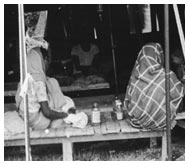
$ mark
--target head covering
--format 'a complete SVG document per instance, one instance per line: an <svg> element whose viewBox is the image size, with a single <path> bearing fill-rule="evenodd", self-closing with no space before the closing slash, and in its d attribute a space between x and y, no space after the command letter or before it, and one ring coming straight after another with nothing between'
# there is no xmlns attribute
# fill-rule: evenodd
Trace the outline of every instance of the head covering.
<svg viewBox="0 0 189 165"><path fill-rule="evenodd" d="M166 104L165 97L166 93L165 88L165 70L162 62L163 52L162 48L159 44L155 43L151 43L144 45L140 52L138 56L128 84L124 104L131 119L131 122L137 122L142 128L154 130L157 129L162 129L166 127ZM174 73L170 70L170 95L171 123L173 128L176 123L175 121L176 111L184 95L184 91L183 84L179 81Z"/></svg>
<svg viewBox="0 0 189 165"><path fill-rule="evenodd" d="M38 11L36 12L26 12L25 15L25 24L27 29L26 32L26 44L27 52L29 52L32 48L39 47L44 47L42 48L46 49L48 48L48 44L44 39L44 35L46 27L47 15L47 11Z"/></svg>
<svg viewBox="0 0 189 165"><path fill-rule="evenodd" d="M44 71L45 73L45 66L43 58L39 48L34 48L36 49L32 49L28 52L27 57L27 65L28 73L30 73L35 81L41 81L46 82L46 77Z"/></svg>

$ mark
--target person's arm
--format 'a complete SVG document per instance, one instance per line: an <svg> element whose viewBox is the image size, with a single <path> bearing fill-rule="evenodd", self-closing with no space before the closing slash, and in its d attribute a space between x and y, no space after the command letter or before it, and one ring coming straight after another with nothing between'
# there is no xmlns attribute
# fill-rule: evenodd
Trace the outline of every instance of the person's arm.
<svg viewBox="0 0 189 165"><path fill-rule="evenodd" d="M48 102L48 98L47 94L46 90L47 91L45 83L41 81L37 81L39 82L36 82L36 97L40 105L40 110L44 116L50 119L59 119L67 117L67 114L62 112L57 112L50 109Z"/></svg>
<svg viewBox="0 0 189 165"><path fill-rule="evenodd" d="M101 55L100 56L100 51L97 45L92 45L92 50L94 51L92 51L94 55L93 62L92 61L92 66L97 67L99 62L99 59Z"/></svg>
<svg viewBox="0 0 189 165"><path fill-rule="evenodd" d="M98 53L94 55L94 60L93 58L92 66L97 67L99 63L100 53L99 51Z"/></svg>
<svg viewBox="0 0 189 165"><path fill-rule="evenodd" d="M52 120L54 119L58 119L65 118L69 115L68 114L63 112L57 112L50 109L47 101L42 101L44 102L40 102L41 109L40 107L40 109L44 116Z"/></svg>

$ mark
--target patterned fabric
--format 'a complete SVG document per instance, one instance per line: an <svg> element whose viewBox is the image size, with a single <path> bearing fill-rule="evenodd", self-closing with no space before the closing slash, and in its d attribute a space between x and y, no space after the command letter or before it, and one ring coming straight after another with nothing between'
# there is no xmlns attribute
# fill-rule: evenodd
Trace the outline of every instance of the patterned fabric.
<svg viewBox="0 0 189 165"><path fill-rule="evenodd" d="M38 102L48 101L48 98L46 90L46 84L44 82L40 81L37 81L33 82L33 87L35 94L34 96L31 89L31 87L30 85L27 93L28 95L28 110L30 113L34 113L39 111L40 107L40 103ZM19 107L21 111L24 111L24 103L25 102L21 101L20 106L21 107Z"/></svg>
<svg viewBox="0 0 189 165"><path fill-rule="evenodd" d="M29 35L32 36L34 35L34 32L39 18L40 14L39 10L38 12L26 12L24 13L25 25L29 31Z"/></svg>
<svg viewBox="0 0 189 165"><path fill-rule="evenodd" d="M162 129L166 127L166 104L165 97L166 99L165 84L165 70L162 65L163 53L162 49L160 45L156 43L149 43L143 47L138 56L127 87L126 94L124 102L125 109L126 109L131 120L131 125L135 126L139 126L145 129L149 129L153 130L158 129ZM183 84L179 81L174 73L170 70L170 98L171 120L172 129L176 123L174 119L176 114L176 111L184 95L184 89Z"/></svg>
<svg viewBox="0 0 189 165"><path fill-rule="evenodd" d="M26 44L27 52L29 52L32 48L39 47L43 47L44 49L48 49L48 44L44 39L44 35L46 27L47 15L47 11L40 11L38 12L28 12L24 14L25 18L25 25L27 29L26 34Z"/></svg>

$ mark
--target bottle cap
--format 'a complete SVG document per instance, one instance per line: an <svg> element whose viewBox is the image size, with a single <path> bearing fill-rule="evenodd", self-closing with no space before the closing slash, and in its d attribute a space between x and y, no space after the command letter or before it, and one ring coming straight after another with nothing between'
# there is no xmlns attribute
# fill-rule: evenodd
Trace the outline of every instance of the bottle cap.
<svg viewBox="0 0 189 165"><path fill-rule="evenodd" d="M98 108L98 103L94 103L93 106L93 108Z"/></svg>

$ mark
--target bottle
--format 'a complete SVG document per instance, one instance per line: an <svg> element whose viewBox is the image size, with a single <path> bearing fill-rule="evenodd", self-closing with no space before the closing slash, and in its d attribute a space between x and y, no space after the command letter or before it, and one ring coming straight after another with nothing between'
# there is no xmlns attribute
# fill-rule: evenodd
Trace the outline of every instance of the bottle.
<svg viewBox="0 0 189 165"><path fill-rule="evenodd" d="M100 124L101 120L100 119L100 110L97 103L94 103L92 109L92 120L91 120L93 125L97 125Z"/></svg>
<svg viewBox="0 0 189 165"><path fill-rule="evenodd" d="M122 120L123 118L122 104L121 100L119 99L117 98L119 97L115 97L115 99L113 103L113 112L115 113L117 120Z"/></svg>
<svg viewBox="0 0 189 165"><path fill-rule="evenodd" d="M122 104L121 101L117 103L117 109L116 114L117 120L122 120L123 118Z"/></svg>

